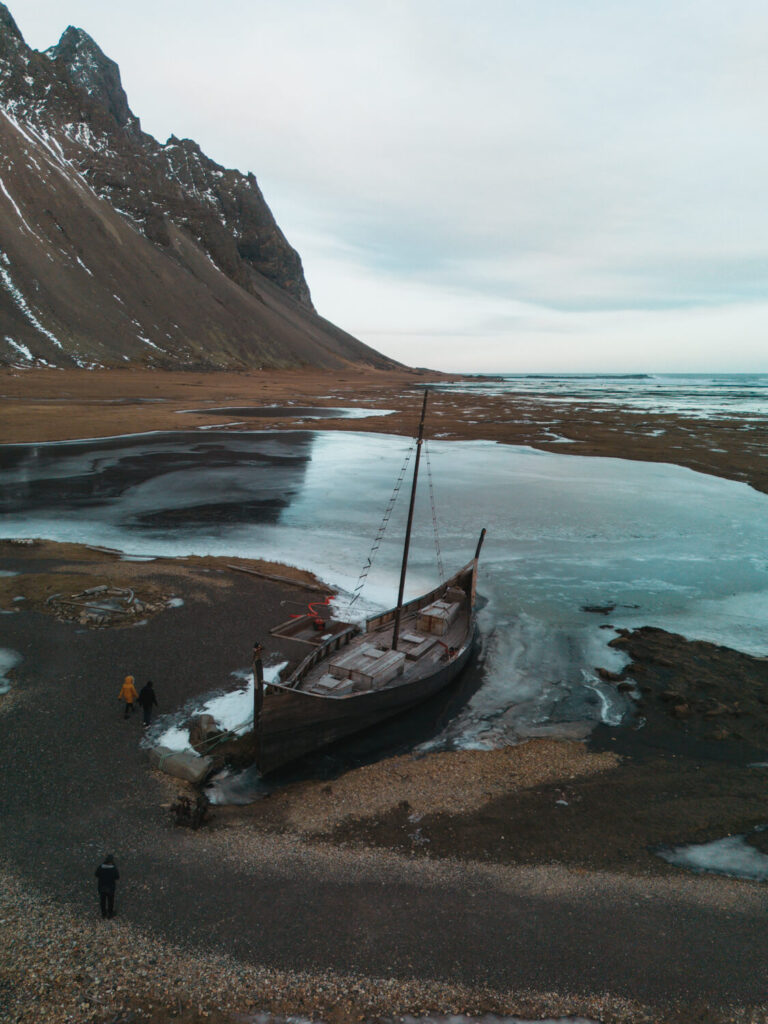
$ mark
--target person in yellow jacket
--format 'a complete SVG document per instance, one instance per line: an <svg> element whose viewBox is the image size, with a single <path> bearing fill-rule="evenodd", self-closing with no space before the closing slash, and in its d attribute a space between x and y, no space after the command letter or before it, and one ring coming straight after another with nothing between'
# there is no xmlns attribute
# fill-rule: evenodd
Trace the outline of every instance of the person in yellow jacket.
<svg viewBox="0 0 768 1024"><path fill-rule="evenodd" d="M138 698L138 694L134 682L134 677L131 675L126 675L124 682L120 691L118 699L125 701L125 705L124 718L128 718L131 713Z"/></svg>

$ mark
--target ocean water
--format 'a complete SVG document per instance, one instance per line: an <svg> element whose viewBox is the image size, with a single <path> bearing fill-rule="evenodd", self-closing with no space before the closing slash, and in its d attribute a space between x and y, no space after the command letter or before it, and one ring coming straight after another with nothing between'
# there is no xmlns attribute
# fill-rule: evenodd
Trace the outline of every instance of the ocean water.
<svg viewBox="0 0 768 1024"><path fill-rule="evenodd" d="M607 645L619 626L654 625L761 655L768 653L768 497L745 486L671 465L571 456L485 442L429 443L443 559L448 574L471 559L482 526L488 529L480 573L481 684L462 711L432 741L435 746L492 747L536 734L565 734L577 724L616 723L631 713L631 702L599 679L596 668L621 669L624 657ZM90 441L0 447L0 533L6 537L36 536L116 547L133 556L203 554L263 557L309 568L348 594L353 590L411 441L399 437L332 431L249 432L181 431ZM357 613L394 604L407 499L400 497ZM406 596L421 593L439 582L424 459ZM584 611L589 605L614 606L607 616ZM246 668L249 652L227 667L233 672Z"/></svg>
<svg viewBox="0 0 768 1024"><path fill-rule="evenodd" d="M768 374L597 374L502 374L478 376L470 381L435 385L437 390L470 394L512 395L537 401L616 407L621 406L631 410L673 414L698 418L734 418L759 421L768 420Z"/></svg>

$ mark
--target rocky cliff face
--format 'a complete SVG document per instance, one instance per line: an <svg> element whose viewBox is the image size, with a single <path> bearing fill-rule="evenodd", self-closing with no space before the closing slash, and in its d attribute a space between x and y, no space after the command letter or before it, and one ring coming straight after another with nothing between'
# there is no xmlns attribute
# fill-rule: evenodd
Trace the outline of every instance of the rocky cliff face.
<svg viewBox="0 0 768 1024"><path fill-rule="evenodd" d="M315 314L299 258L278 227L253 175L225 169L206 156L193 141L172 137L163 145L142 130L122 87L119 68L82 29L67 28L58 44L41 54L26 45L8 9L0 3L0 362L45 362L57 365L124 365L131 362L167 366L335 365L350 361L384 366L394 364Z"/></svg>

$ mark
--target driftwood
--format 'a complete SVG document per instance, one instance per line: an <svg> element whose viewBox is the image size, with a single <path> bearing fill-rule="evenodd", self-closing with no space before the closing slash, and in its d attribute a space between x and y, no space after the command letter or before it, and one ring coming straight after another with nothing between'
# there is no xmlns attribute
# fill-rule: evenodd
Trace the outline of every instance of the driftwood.
<svg viewBox="0 0 768 1024"><path fill-rule="evenodd" d="M333 593L333 589L325 585L301 581L275 574L271 574L263 571L245 567L228 564L227 568L252 575L272 581L290 585L302 589L325 594L329 594Z"/></svg>
<svg viewBox="0 0 768 1024"><path fill-rule="evenodd" d="M78 621L82 624L90 626L119 625L138 615L143 615L164 609L169 605L166 598L152 602L138 599L132 588L121 588L102 584L71 595L60 593L50 595L46 600L46 604L60 620Z"/></svg>
<svg viewBox="0 0 768 1024"><path fill-rule="evenodd" d="M189 828L196 830L202 825L208 816L210 802L204 794L199 794L193 802L187 795L181 795L170 805L170 814L175 825Z"/></svg>

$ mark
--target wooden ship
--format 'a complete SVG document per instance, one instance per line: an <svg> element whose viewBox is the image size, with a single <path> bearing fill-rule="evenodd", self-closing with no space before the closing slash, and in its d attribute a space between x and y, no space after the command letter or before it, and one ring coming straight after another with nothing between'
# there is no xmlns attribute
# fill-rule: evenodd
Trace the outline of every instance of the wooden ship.
<svg viewBox="0 0 768 1024"><path fill-rule="evenodd" d="M475 641L475 604L478 561L486 530L481 532L473 560L435 589L404 604L403 599L428 392L425 392L416 450L397 606L358 624L338 622L327 624L311 612L275 627L271 634L302 640L313 648L284 681L263 684L260 644L254 646L254 735L257 769L263 775L346 736L365 730L430 698L458 677L471 657ZM312 635L312 627L323 627L323 636Z"/></svg>

